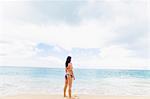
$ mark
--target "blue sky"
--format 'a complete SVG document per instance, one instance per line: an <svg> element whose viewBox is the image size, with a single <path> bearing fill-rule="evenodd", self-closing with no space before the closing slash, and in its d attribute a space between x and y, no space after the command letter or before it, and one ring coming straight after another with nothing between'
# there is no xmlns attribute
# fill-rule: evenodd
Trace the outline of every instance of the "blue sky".
<svg viewBox="0 0 150 99"><path fill-rule="evenodd" d="M1 10L0 11L0 27L0 60L1 66L16 66L55 67L64 67L65 60L68 55L70 55L74 58L72 60L75 68L135 68L150 69L149 56L149 49L150 51L149 42L148 44L150 36L149 31L149 21L150 15L148 11L150 7L149 8L150 2L147 0L54 0L37 0L39 1L31 0L1 0L0 3Z"/></svg>

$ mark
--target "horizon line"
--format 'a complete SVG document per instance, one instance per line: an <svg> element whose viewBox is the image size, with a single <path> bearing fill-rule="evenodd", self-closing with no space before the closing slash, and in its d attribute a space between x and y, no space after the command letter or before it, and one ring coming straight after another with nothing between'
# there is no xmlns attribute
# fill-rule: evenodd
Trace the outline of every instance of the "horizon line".
<svg viewBox="0 0 150 99"><path fill-rule="evenodd" d="M74 69L112 69L116 70L114 69L118 70L116 69L123 70L150 70L150 68L145 68L139 67L141 68L127 68L113 67L74 67ZM0 64L0 67L10 67L14 68L12 67L21 68L47 68L51 69L49 68L54 69L58 69L56 68L61 69L65 68L65 66L63 67L59 67L55 66L57 67L43 66L20 66L22 65L18 66L12 66L14 65L10 66L1 66Z"/></svg>

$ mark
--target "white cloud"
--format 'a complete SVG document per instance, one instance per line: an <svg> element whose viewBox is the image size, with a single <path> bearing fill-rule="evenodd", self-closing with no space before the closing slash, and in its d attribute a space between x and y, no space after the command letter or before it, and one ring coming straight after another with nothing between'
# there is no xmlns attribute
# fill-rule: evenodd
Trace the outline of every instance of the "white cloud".
<svg viewBox="0 0 150 99"><path fill-rule="evenodd" d="M144 59L140 57L134 57L133 53L132 51L122 47L123 46L117 45L111 45L113 46L106 47L102 49L101 48L100 57L90 58L90 56L88 56L89 58L88 60L84 60L80 59L80 56L77 62L75 59L75 66L79 68L84 68L84 66L88 68L92 68L90 67L97 68L104 68L125 69L150 69L149 65L149 61L148 59Z"/></svg>
<svg viewBox="0 0 150 99"><path fill-rule="evenodd" d="M148 58L136 57L136 53L132 50L127 48L124 44L120 43L113 43L112 41L123 35L130 35L130 31L122 32L126 30L116 31L122 27L126 27L133 24L139 26L145 24L147 13L145 10L146 3L141 1L133 3L131 2L125 2L118 1L112 2L108 0L107 1L97 3L96 1L89 2L89 4L82 6L79 11L79 15L82 19L78 25L72 25L65 23L60 22L60 24L46 23L48 24L38 24L22 20L21 21L22 17L29 15L31 10L34 9L30 6L24 6L23 2L21 5L14 3L7 3L3 10L5 18L3 16L2 25L0 31L0 41L9 43L0 43L0 57L2 61L1 65L34 66L57 66L64 65L64 61L56 56L52 56L42 57L37 55L39 49L36 49L36 45L41 42L43 43L55 45L55 50L58 51L62 50L56 46L60 46L65 49L71 54L72 48L99 48L100 50L99 57L95 57L91 59L85 60L79 55L78 59L74 59L75 65L86 66L88 67L93 66L102 66L100 67L106 66L106 68L110 68L110 67L114 68L118 67L119 68L149 68L150 64L148 61ZM145 40L145 36L143 36L138 39L132 38L140 45L145 45L141 47L149 46L148 45ZM32 18L39 16L32 16ZM130 44L129 42L129 46L134 46ZM14 6L19 5L16 7Z"/></svg>
<svg viewBox="0 0 150 99"><path fill-rule="evenodd" d="M17 40L18 39L14 40L7 40L7 42L6 43L1 41L0 46L1 50L0 48L0 58L1 62L0 63L1 66L33 66L38 67L43 66L47 67L51 66L55 66L59 67L63 65L63 61L58 58L54 56L52 56L42 57L37 54L38 52L38 51L35 46L36 46L36 44L31 42L22 40Z"/></svg>
<svg viewBox="0 0 150 99"><path fill-rule="evenodd" d="M37 42L42 42L55 43L66 48L70 49L74 47L85 48L91 48L102 47L107 41L107 39L111 39L114 36L109 29L98 24L98 22L93 21L89 22L91 21L87 22L84 22L79 25L80 26L75 26L75 27L67 25L68 24L52 25L43 26L32 24L16 25L10 22L6 24L5 22L3 25L3 32L5 32L6 33L2 34L3 38L10 39L8 38L21 39ZM99 28L100 27L102 28Z"/></svg>
<svg viewBox="0 0 150 99"><path fill-rule="evenodd" d="M112 59L115 58L113 59L118 59L126 57L130 57L130 54L132 57L132 52L129 50L128 50L121 46L116 45L112 45L114 46L111 46L101 49L102 51L101 56L104 58L108 58Z"/></svg>

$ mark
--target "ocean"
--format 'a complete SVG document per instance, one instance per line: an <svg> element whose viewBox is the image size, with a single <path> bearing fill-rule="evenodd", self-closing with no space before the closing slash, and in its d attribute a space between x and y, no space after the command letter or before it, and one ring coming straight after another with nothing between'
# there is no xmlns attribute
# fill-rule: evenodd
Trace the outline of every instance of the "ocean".
<svg viewBox="0 0 150 99"><path fill-rule="evenodd" d="M102 69L74 69L74 72L76 79L73 83L73 89L72 87L73 92L80 94L102 95L103 96L107 95L120 96L150 96L150 70L132 70ZM47 68L19 67L6 67L2 66L4 67L0 67L0 94L1 96L6 95L27 94L63 94L64 81L65 79L64 77L65 73L64 68Z"/></svg>

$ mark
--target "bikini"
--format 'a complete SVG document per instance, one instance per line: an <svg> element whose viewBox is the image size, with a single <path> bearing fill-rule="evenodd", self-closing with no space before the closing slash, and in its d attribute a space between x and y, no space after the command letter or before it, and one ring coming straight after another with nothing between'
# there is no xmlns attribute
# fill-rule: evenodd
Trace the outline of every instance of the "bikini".
<svg viewBox="0 0 150 99"><path fill-rule="evenodd" d="M74 75L70 74L71 73L67 71L65 75L66 81L68 77L71 76L72 79L74 77L72 76Z"/></svg>

